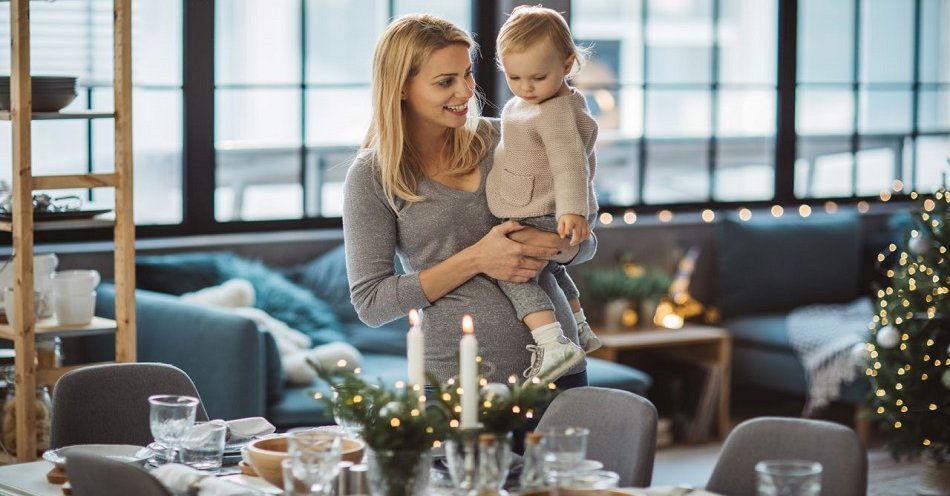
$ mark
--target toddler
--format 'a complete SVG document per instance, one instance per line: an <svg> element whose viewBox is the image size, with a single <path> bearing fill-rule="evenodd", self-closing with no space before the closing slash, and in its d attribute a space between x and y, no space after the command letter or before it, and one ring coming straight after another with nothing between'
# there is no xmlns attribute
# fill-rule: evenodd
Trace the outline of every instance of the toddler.
<svg viewBox="0 0 950 496"><path fill-rule="evenodd" d="M486 191L489 208L495 216L571 238L571 244L575 246L587 238L598 208L592 182L595 169L594 147L598 128L587 107L584 96L566 82L580 67L585 51L575 45L566 21L556 11L541 7L522 6L515 9L502 27L497 39L498 60L514 97L506 103L501 115L501 140L495 152L493 166L487 178ZM536 344L527 346L532 353L532 364L523 375L553 381L584 359L584 353L596 350L602 345L587 323L579 301L579 292L562 264L551 263L553 275L570 303L577 324L580 347L566 338L555 316L553 304L536 280L525 283L498 281L499 286L512 302L518 316L528 327Z"/></svg>

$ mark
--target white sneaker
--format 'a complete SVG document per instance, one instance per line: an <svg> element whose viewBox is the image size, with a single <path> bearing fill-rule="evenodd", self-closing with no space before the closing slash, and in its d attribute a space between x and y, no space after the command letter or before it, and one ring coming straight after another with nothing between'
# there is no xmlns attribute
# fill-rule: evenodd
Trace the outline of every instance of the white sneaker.
<svg viewBox="0 0 950 496"><path fill-rule="evenodd" d="M582 361L585 355L583 350L564 336L560 336L555 340L543 345L529 345L525 347L532 353L531 366L526 369L523 374L528 379L536 377L543 382L551 382L559 378L567 371Z"/></svg>
<svg viewBox="0 0 950 496"><path fill-rule="evenodd" d="M577 323L578 339L581 348L588 354L602 347L602 342L593 331L589 324L588 325L587 320Z"/></svg>

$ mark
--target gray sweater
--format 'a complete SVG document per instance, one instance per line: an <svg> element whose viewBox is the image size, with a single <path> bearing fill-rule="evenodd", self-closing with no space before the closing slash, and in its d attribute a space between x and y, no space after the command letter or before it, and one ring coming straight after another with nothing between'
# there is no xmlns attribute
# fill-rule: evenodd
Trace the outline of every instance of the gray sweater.
<svg viewBox="0 0 950 496"><path fill-rule="evenodd" d="M406 315L411 308L424 308L425 357L427 369L443 382L458 373L458 347L461 336L461 318L467 313L472 315L480 353L484 361L493 365L489 380L500 383L513 374L519 376L529 366L530 354L524 347L533 343L528 330L518 319L510 302L492 279L484 275L473 277L450 293L430 304L421 289L419 271L441 262L478 241L500 222L488 209L485 194L485 183L493 162L492 150L498 143L498 120L490 120L493 127L491 148L480 164L481 180L477 191L471 193L453 189L427 178L421 181L416 191L427 200L406 206L406 202L396 200L402 215L397 217L386 201L373 155L366 152L360 154L349 169L344 188L344 238L351 299L361 320L368 325L376 327ZM555 304L557 316L568 338L577 341L577 331L569 305L551 273L546 269L540 274L539 283ZM596 250L596 238L592 235L581 247L571 264L584 262L592 258ZM398 256L407 274L395 274L394 255ZM582 363L567 373L583 372L587 364Z"/></svg>

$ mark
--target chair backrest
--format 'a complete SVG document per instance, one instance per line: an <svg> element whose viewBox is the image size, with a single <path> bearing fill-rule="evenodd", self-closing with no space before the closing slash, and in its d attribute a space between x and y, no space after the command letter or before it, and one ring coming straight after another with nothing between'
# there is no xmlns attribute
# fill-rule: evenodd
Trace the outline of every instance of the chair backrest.
<svg viewBox="0 0 950 496"><path fill-rule="evenodd" d="M156 363L97 364L68 372L59 379L54 388L51 428L51 448L56 448L78 444L130 444L144 446L154 440L150 429L148 397L155 394L170 394L194 396L200 398L192 381L183 371L171 365ZM196 414L196 420L207 420L207 414L200 402Z"/></svg>
<svg viewBox="0 0 950 496"><path fill-rule="evenodd" d="M67 459L66 470L72 490L71 494L78 496L171 496L171 492L167 489L154 477L140 467L108 458L87 453L71 453Z"/></svg>
<svg viewBox="0 0 950 496"><path fill-rule="evenodd" d="M817 461L823 465L821 496L865 496L867 483L867 456L864 448L854 431L842 425L825 421L795 418L761 417L743 422L734 429L726 439L706 488L710 491L735 496L755 496L755 466L759 461L771 459L799 459Z"/></svg>
<svg viewBox="0 0 950 496"><path fill-rule="evenodd" d="M657 413L653 404L645 398L626 391L594 387L580 387L564 391L555 398L541 417L537 430L543 432L546 428L575 426L589 428L587 458L603 463L605 469L619 473L619 486L647 487L651 482L655 455L657 428Z"/></svg>

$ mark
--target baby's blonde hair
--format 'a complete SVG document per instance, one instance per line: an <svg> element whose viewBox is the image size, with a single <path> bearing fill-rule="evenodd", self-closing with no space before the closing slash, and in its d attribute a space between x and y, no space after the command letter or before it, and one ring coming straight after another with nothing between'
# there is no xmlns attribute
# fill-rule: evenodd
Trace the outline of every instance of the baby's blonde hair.
<svg viewBox="0 0 950 496"><path fill-rule="evenodd" d="M362 144L363 151L373 153L381 173L383 191L390 206L399 215L396 198L412 203L426 199L416 193L417 185L423 176L417 151L413 149L408 137L406 116L401 95L427 59L437 50L454 45L461 45L473 50L477 47L469 35L449 21L433 15L415 14L401 17L393 21L379 39L374 52L371 95L373 107L371 124ZM470 104L470 117L466 125L449 131L444 146L448 148L452 156L447 172L452 175L464 175L474 171L485 154L489 145L487 137L478 128L482 119L478 117L477 98L473 98Z"/></svg>
<svg viewBox="0 0 950 496"><path fill-rule="evenodd" d="M575 76L580 70L589 55L589 49L575 44L568 23L557 11L539 5L535 6L522 5L515 8L501 28L496 40L496 62L503 71L502 58L509 54L522 52L532 45L549 39L562 56L566 58L572 55L576 58L568 78Z"/></svg>

